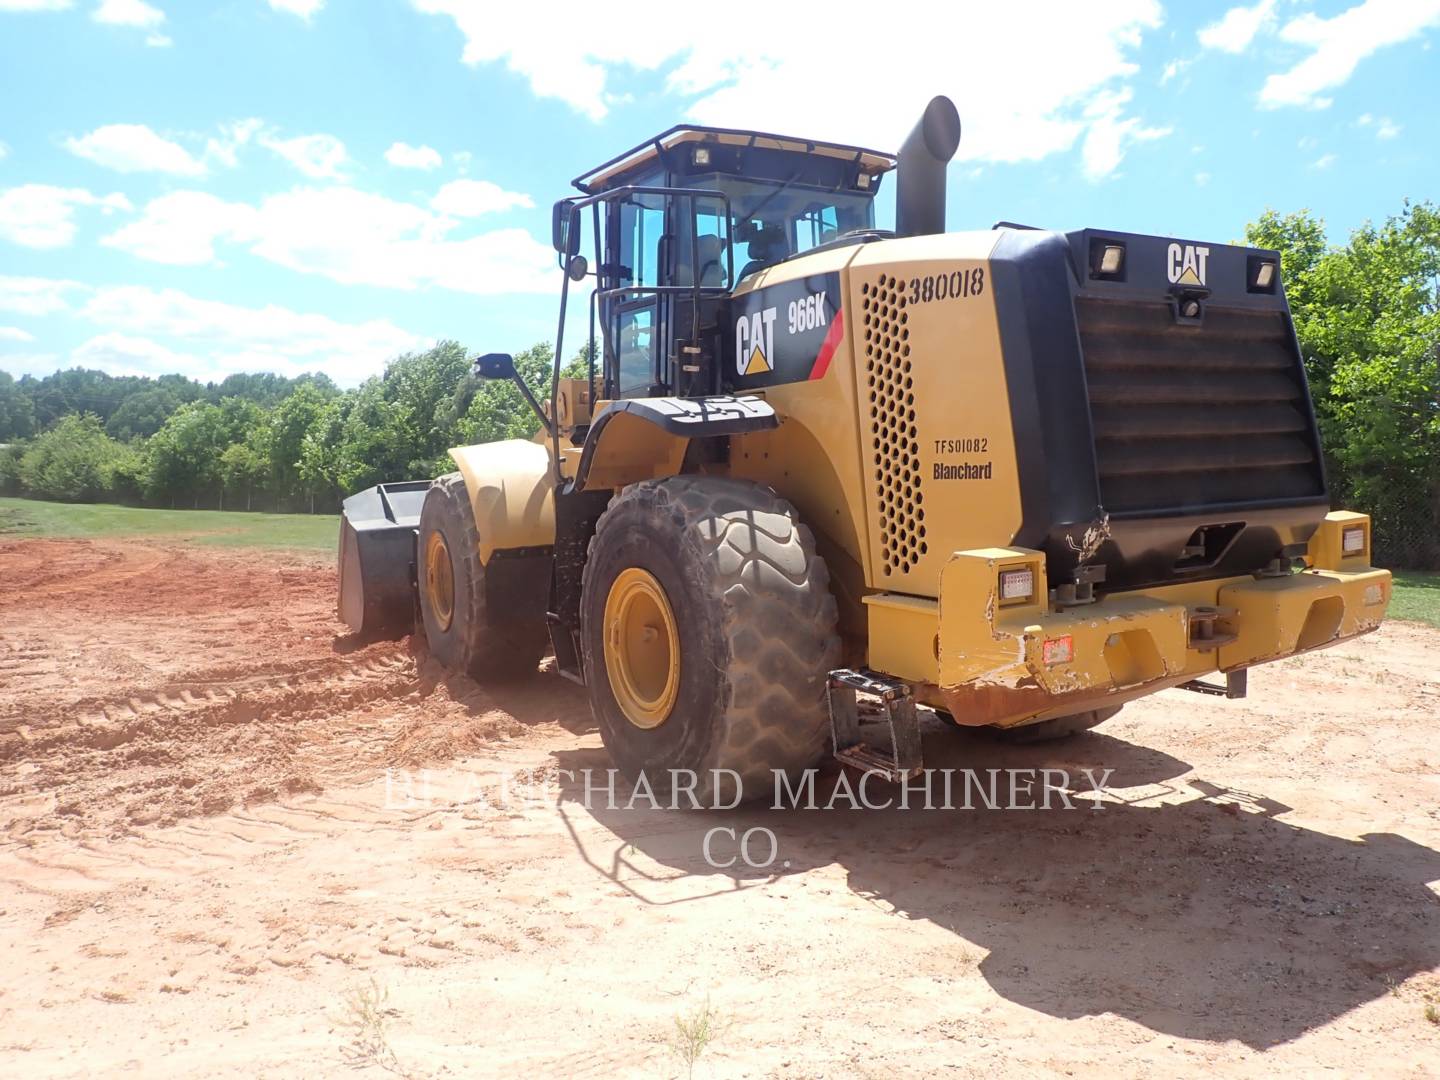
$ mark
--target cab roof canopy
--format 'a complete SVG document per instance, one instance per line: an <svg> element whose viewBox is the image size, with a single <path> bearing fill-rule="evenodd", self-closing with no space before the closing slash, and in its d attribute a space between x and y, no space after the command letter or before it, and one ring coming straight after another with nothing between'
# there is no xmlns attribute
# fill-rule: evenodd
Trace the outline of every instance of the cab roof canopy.
<svg viewBox="0 0 1440 1080"><path fill-rule="evenodd" d="M678 161L686 165L685 171L704 172L723 171L745 174L744 163L749 151L766 151L765 157L771 157L775 152L813 155L847 163L859 174L875 178L896 167L895 155L858 147L744 130L678 125L607 161L572 181L575 187L588 195L623 185L658 162L670 167ZM717 160L711 168L694 163L694 149L702 145L714 148ZM726 169L721 160L737 163Z"/></svg>

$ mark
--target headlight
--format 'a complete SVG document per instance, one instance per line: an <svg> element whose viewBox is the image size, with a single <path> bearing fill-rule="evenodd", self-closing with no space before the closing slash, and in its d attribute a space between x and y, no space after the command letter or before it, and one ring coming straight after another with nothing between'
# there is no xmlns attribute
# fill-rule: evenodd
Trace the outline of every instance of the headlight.
<svg viewBox="0 0 1440 1080"><path fill-rule="evenodd" d="M1358 525L1344 528L1342 534L1342 553L1347 556L1359 554L1365 552L1365 530L1363 526Z"/></svg>
<svg viewBox="0 0 1440 1080"><path fill-rule="evenodd" d="M1034 571L1027 567L1022 569L1003 570L999 576L1001 601L1016 601L1027 600L1034 596Z"/></svg>

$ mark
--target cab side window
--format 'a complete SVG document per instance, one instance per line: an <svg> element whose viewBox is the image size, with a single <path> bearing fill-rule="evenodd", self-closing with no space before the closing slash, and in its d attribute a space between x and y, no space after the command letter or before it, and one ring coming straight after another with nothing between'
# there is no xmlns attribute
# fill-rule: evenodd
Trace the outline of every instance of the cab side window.
<svg viewBox="0 0 1440 1080"><path fill-rule="evenodd" d="M615 306L613 344L617 361L617 394L622 397L650 394L652 386L658 383L659 305L655 294L625 295ZM666 218L664 197L638 195L618 207L616 253L618 257L617 284L624 286L651 287L664 284L663 262L667 255L665 236Z"/></svg>
<svg viewBox="0 0 1440 1080"><path fill-rule="evenodd" d="M661 241L665 230L665 217L663 199L658 196L636 196L634 200L621 205L619 217L620 241L620 260L623 284L642 286L654 286L660 284Z"/></svg>

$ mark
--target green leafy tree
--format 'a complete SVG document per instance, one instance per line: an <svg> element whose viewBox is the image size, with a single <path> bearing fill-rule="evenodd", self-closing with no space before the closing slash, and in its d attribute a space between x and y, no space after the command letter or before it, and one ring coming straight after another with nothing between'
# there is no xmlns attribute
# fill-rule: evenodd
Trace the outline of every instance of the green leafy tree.
<svg viewBox="0 0 1440 1080"><path fill-rule="evenodd" d="M24 443L13 443L0 446L0 494L13 495L21 494L25 490L21 474L21 463L26 447Z"/></svg>
<svg viewBox="0 0 1440 1080"><path fill-rule="evenodd" d="M184 401L172 389L159 387L140 391L126 398L119 406L106 424L106 432L113 438L128 441L132 439L148 437L154 434Z"/></svg>
<svg viewBox="0 0 1440 1080"><path fill-rule="evenodd" d="M1246 229L1249 243L1280 249L1287 294L1312 385L1334 499L1374 514L1378 549L1391 559L1435 565L1440 559L1440 373L1440 214L1432 204L1408 205L1381 226L1368 224L1354 231L1345 247L1325 247L1322 221L1307 212L1282 217L1270 211Z"/></svg>
<svg viewBox="0 0 1440 1080"><path fill-rule="evenodd" d="M0 443L7 443L31 437L36 431L36 422L33 402L28 394L24 393L10 374L0 371Z"/></svg>
<svg viewBox="0 0 1440 1080"><path fill-rule="evenodd" d="M275 407L269 419L270 440L266 452L270 473L269 481L274 491L282 498L302 496L308 499L311 493L301 472L301 462L306 438L335 400L335 395L310 383L302 383Z"/></svg>
<svg viewBox="0 0 1440 1080"><path fill-rule="evenodd" d="M302 441L297 473L301 492L306 499L310 513L316 512L317 500L327 507L332 506L344 488L343 479L345 460L342 444L352 398L348 395L327 404L308 429Z"/></svg>
<svg viewBox="0 0 1440 1080"><path fill-rule="evenodd" d="M220 455L220 472L223 490L243 495L244 507L247 511L252 510L255 492L263 487L270 474L270 463L266 450L266 433L264 428L257 428L242 441L231 443Z"/></svg>
<svg viewBox="0 0 1440 1080"><path fill-rule="evenodd" d="M38 436L26 447L19 465L19 476L27 491L43 498L69 502L95 501L110 493L119 446L105 434L101 421L96 415L86 414L63 416L51 429Z"/></svg>
<svg viewBox="0 0 1440 1080"><path fill-rule="evenodd" d="M147 496L174 505L183 499L196 508L207 494L221 491L224 477L221 465L222 455L229 446L244 439L251 429L260 425L263 413L255 403L236 398L226 398L218 405L207 402L192 402L176 411L147 444Z"/></svg>

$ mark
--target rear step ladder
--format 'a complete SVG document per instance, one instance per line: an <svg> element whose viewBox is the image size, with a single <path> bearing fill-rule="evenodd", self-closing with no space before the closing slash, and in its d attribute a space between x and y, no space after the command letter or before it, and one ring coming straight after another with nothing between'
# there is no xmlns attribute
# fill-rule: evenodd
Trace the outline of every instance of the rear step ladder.
<svg viewBox="0 0 1440 1080"><path fill-rule="evenodd" d="M922 770L921 742L913 692L908 684L881 674L864 670L837 669L828 673L827 696L835 758L866 773L876 773L892 783L901 783L918 775ZM878 750L863 740L857 701L858 691L880 698L885 710L890 738L888 748Z"/></svg>

